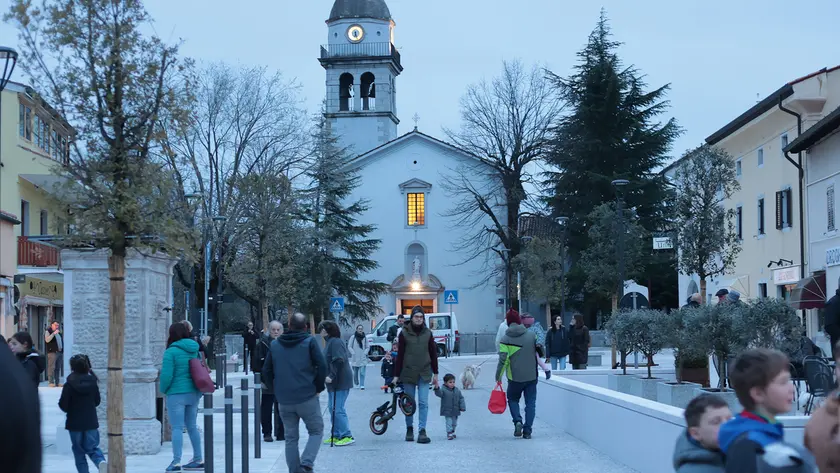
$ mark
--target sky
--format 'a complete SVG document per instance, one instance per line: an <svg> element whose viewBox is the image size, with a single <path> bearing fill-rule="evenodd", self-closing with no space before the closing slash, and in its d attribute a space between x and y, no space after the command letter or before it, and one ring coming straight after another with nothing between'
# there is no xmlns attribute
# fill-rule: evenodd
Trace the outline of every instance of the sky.
<svg viewBox="0 0 840 473"><path fill-rule="evenodd" d="M670 83L670 113L685 130L670 153L676 158L782 85L821 68L840 64L840 31L835 24L840 15L840 3L836 0L804 0L797 2L774 0L605 0L601 2L560 0L386 0L396 24L395 39L405 70L397 80L397 107L401 134L411 130L415 113L420 116L419 130L441 137L443 127L459 127L459 99L468 85L498 75L504 60L520 59L526 65L541 65L561 76L569 75L602 7L606 9L615 39L623 43L618 52L625 63L639 68L651 88ZM325 72L317 60L320 45L327 42L326 20L334 0L237 0L145 0L158 35L171 42L182 41L181 53L202 62L224 62L249 66L264 66L298 80L305 105L314 114L324 97ZM15 47L18 43L14 27L0 22L0 44ZM0 0L0 12L7 11L11 0ZM27 81L19 71L14 80Z"/></svg>

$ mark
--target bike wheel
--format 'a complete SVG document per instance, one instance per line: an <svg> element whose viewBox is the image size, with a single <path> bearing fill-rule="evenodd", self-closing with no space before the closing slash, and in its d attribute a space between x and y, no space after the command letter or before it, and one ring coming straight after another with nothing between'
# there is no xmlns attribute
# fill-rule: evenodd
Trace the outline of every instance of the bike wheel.
<svg viewBox="0 0 840 473"><path fill-rule="evenodd" d="M376 435L383 435L387 430L388 425L388 421L384 419L384 414L377 412L375 412L371 415L369 424L371 431Z"/></svg>
<svg viewBox="0 0 840 473"><path fill-rule="evenodd" d="M416 411L416 404L414 400L410 395L406 394L401 394L398 400L398 404L401 410L405 416L412 416Z"/></svg>

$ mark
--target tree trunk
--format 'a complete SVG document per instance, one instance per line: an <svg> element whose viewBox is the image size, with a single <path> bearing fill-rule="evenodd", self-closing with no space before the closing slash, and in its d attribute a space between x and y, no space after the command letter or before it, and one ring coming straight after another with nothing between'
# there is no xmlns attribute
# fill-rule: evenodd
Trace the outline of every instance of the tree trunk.
<svg viewBox="0 0 840 473"><path fill-rule="evenodd" d="M268 327L269 321L269 317L268 304L266 298L261 298L260 303L261 315L263 327Z"/></svg>
<svg viewBox="0 0 840 473"><path fill-rule="evenodd" d="M611 342L611 364L613 370L617 367L617 354L615 342L613 339ZM618 310L618 296L615 292L612 296L612 315L613 317L617 316Z"/></svg>
<svg viewBox="0 0 840 473"><path fill-rule="evenodd" d="M123 394L124 379L123 372L123 356L125 332L125 255L113 251L109 259L110 297L109 320L108 372L107 389L107 401L108 461L108 473L126 473L126 463L124 447L123 428L124 415Z"/></svg>
<svg viewBox="0 0 840 473"><path fill-rule="evenodd" d="M701 300L700 304L705 306L707 298L706 292L707 288L707 283L705 278L701 278L700 283L700 290Z"/></svg>

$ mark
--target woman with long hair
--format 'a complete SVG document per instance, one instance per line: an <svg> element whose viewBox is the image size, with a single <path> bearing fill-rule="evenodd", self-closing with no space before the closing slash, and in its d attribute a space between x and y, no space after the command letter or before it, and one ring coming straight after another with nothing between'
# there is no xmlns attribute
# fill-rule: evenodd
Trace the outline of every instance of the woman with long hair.
<svg viewBox="0 0 840 473"><path fill-rule="evenodd" d="M550 361L552 370L566 370L566 359L571 350L571 339L569 333L563 324L563 316L558 314L554 318L553 322L550 329L546 335L546 362Z"/></svg>
<svg viewBox="0 0 840 473"><path fill-rule="evenodd" d="M170 325L166 351L164 353L159 385L160 390L166 397L167 410L171 427L173 459L166 472L179 472L185 470L204 470L201 437L196 424L197 413L201 394L193 382L189 365L191 359L199 358L199 344L192 337L186 324L179 322ZM191 462L181 466L184 427L186 427L194 453Z"/></svg>
<svg viewBox="0 0 840 473"><path fill-rule="evenodd" d="M46 361L34 348L33 340L30 334L25 331L21 331L14 334L9 340L8 345L10 349L21 363L28 376L32 381L36 390L40 383L40 377L46 366Z"/></svg>
<svg viewBox="0 0 840 473"><path fill-rule="evenodd" d="M585 369L588 362L588 352L591 345L591 339L588 327L584 323L582 315L578 313L574 315L574 324L572 328L570 336L571 340L571 345L570 360L573 370Z"/></svg>
<svg viewBox="0 0 840 473"><path fill-rule="evenodd" d="M362 325L358 325L355 332L348 341L348 348L350 355L350 364L352 368L354 385L362 390L365 390L365 384L366 368L368 360L369 345Z"/></svg>
<svg viewBox="0 0 840 473"><path fill-rule="evenodd" d="M350 390L353 386L353 376L349 362L350 355L346 344L342 341L340 329L334 321L325 321L320 324L319 331L326 341L325 354L328 371L325 381L328 393L328 407L332 420L332 426L331 435L323 443L328 444L333 444L337 446L346 446L355 442L351 431L345 406Z"/></svg>

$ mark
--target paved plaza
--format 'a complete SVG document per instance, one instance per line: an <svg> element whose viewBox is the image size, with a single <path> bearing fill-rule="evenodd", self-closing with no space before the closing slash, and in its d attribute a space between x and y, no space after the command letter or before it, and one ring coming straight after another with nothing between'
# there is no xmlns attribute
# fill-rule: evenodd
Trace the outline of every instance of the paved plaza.
<svg viewBox="0 0 840 473"><path fill-rule="evenodd" d="M316 472L367 471L372 468L395 469L403 473L415 473L439 470L458 472L502 473L528 471L573 471L579 473L629 473L634 471L614 461L572 437L556 430L538 416L535 423L532 440L515 439L509 414L491 415L487 409L490 391L493 386L494 355L441 359L440 376L448 372L458 375L467 364L486 362L483 366L477 389L465 391L467 410L459 421L458 439L447 441L443 420L438 414L439 400L430 393L430 411L427 431L433 442L428 445L404 442L405 426L402 416L394 419L385 435L375 436L368 427L369 414L390 396L376 389L381 383L378 364L368 365L367 391L352 390L347 407L356 444L348 447L322 447L316 463ZM71 454L61 454L56 443L56 425L63 425L64 417L57 407L60 389L43 387L40 391L43 411L42 429L45 445L45 459L44 470L53 473L71 473L76 472ZM263 443L262 459L254 460L252 450L249 471L255 473L286 473L283 442ZM157 456L129 456L127 471L132 472L163 471L171 460L171 446L166 442ZM224 472L224 416L216 412L214 419L216 472ZM234 471L240 472L240 418L238 412L234 416ZM239 384L242 374L230 374L229 383L236 386L234 405L240 404ZM321 397L325 418L325 429L329 429L329 415L326 411L326 392ZM214 398L214 407L223 407L222 390ZM189 458L191 448L185 435L184 460ZM199 425L203 426L203 416L199 414Z"/></svg>

